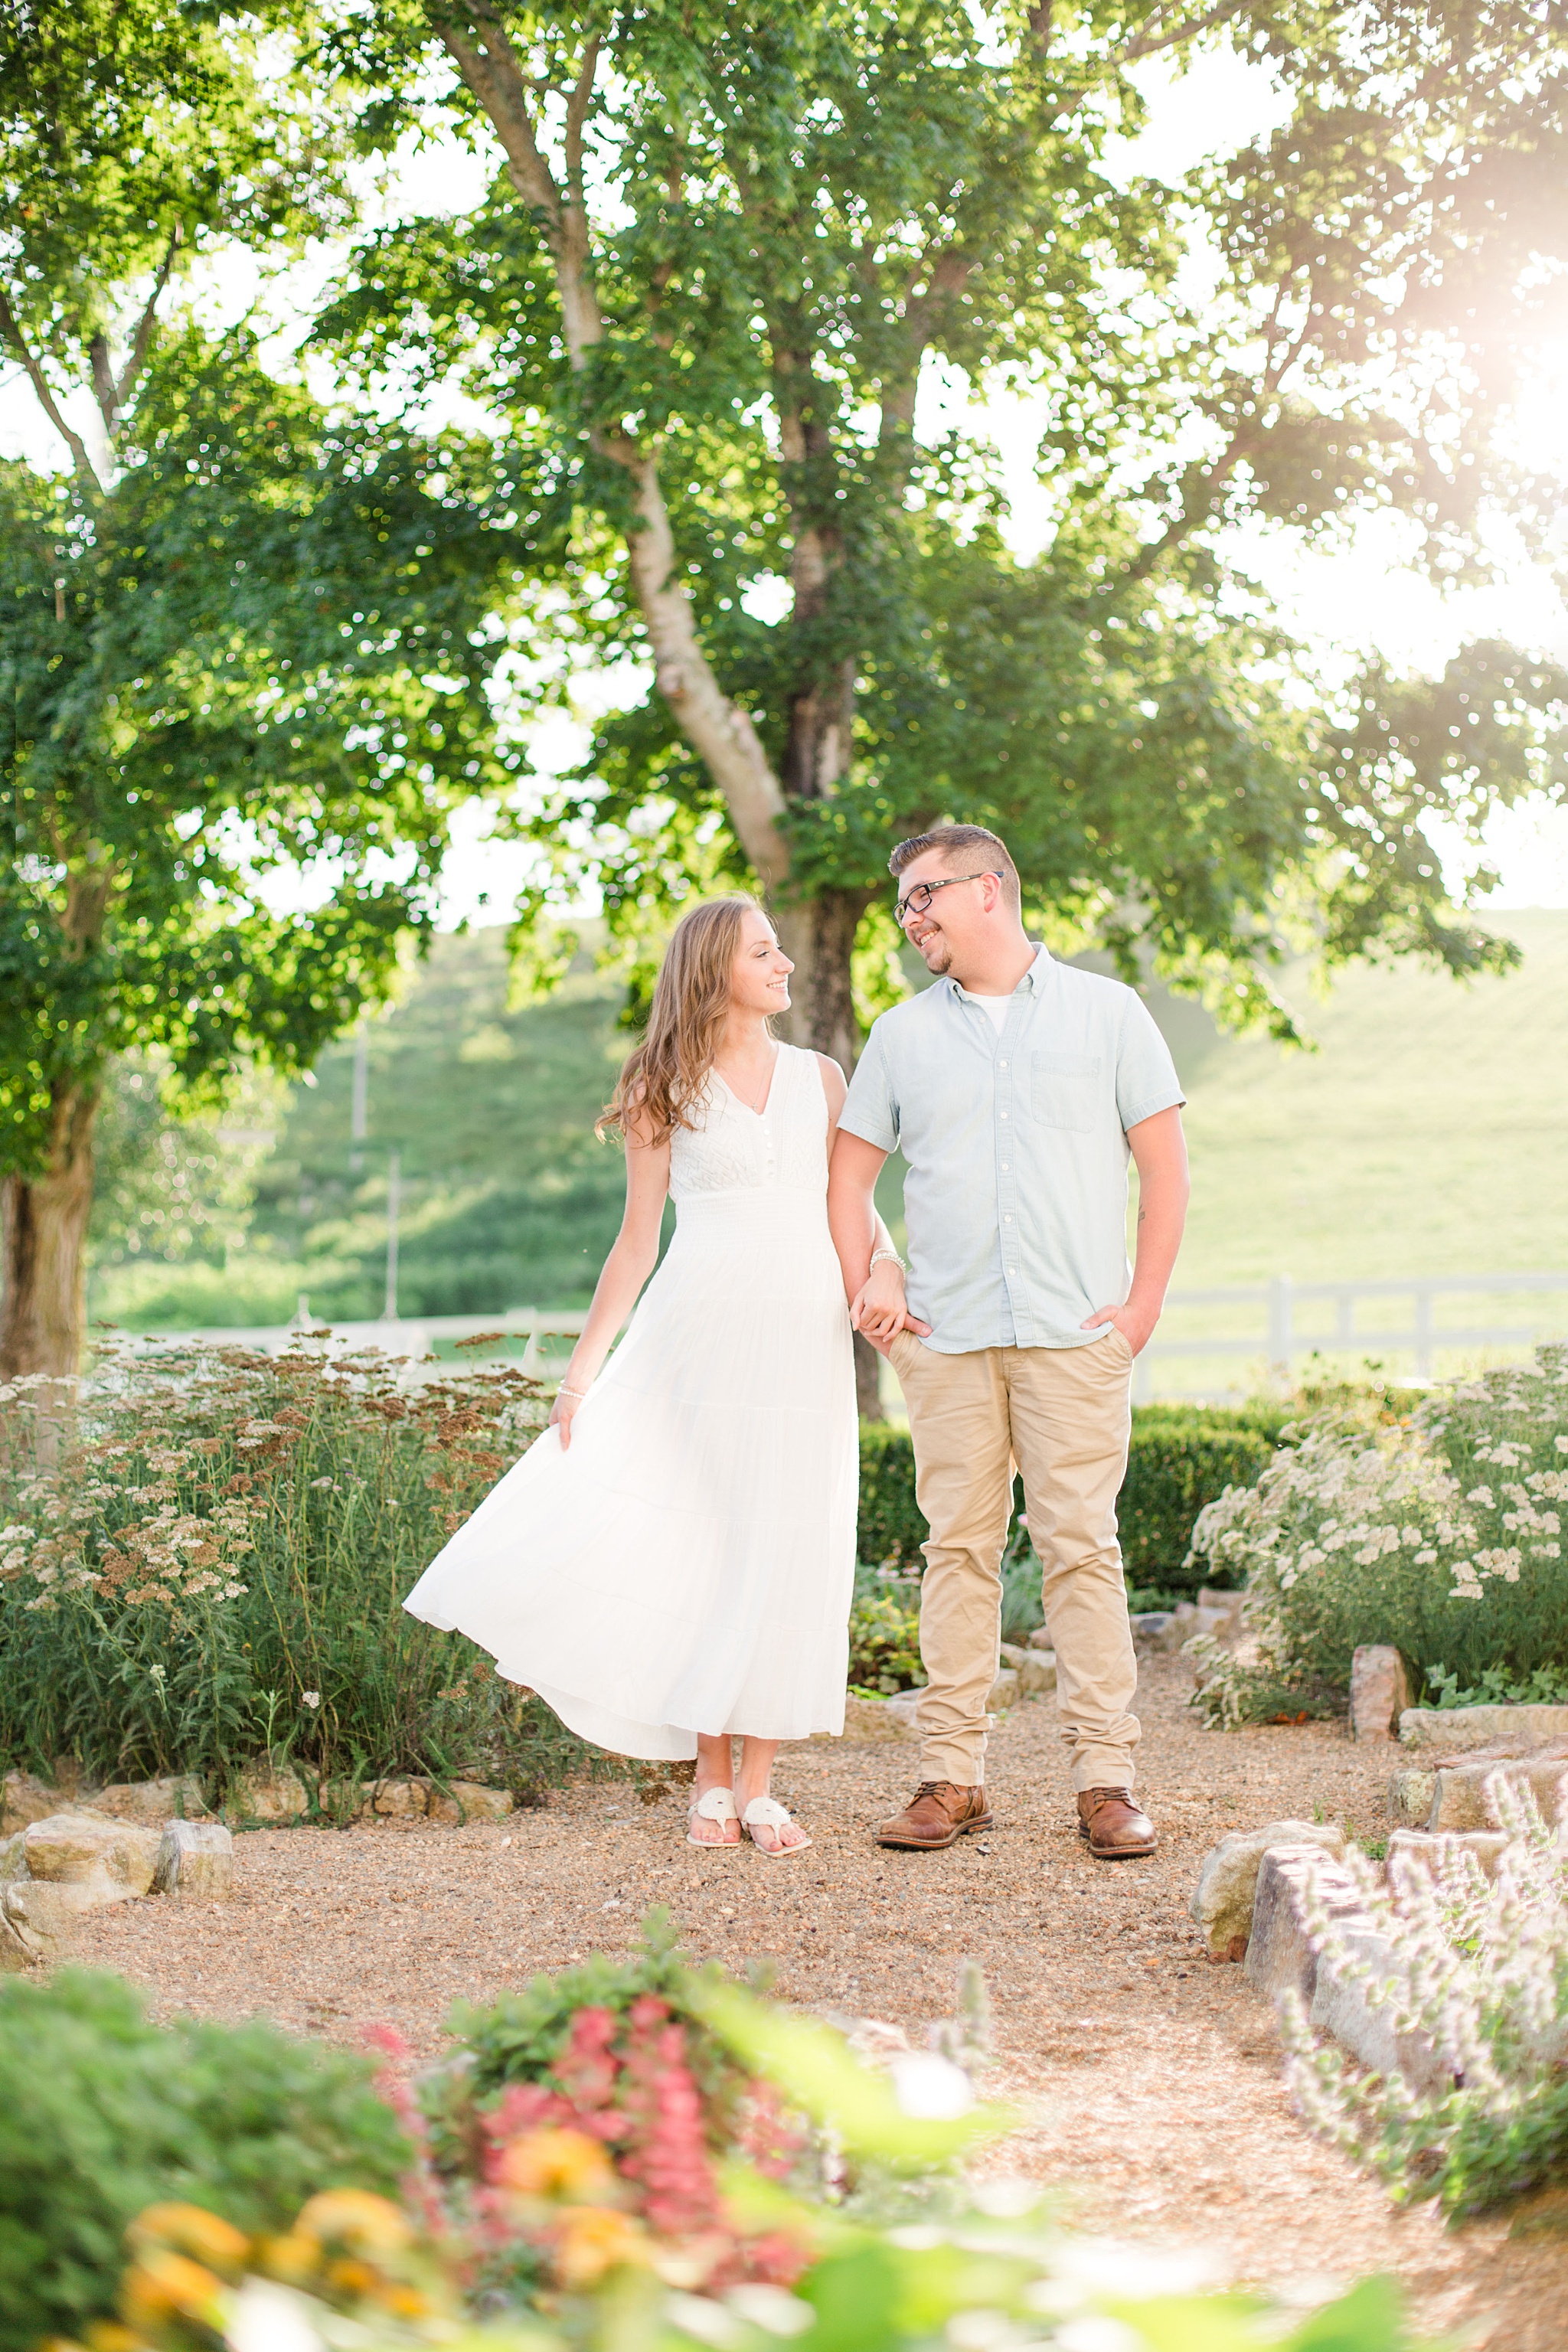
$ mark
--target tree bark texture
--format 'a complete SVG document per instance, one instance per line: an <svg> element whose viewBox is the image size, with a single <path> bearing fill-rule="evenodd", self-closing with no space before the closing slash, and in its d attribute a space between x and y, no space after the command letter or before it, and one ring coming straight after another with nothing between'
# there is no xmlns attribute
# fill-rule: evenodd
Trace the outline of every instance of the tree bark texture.
<svg viewBox="0 0 1568 2352"><path fill-rule="evenodd" d="M813 899L781 903L773 912L781 942L796 968L791 982L792 1008L784 1026L790 1042L829 1055L848 1074L853 1070L860 1045L852 1001L851 958L858 926L869 897L862 890L827 889Z"/></svg>
<svg viewBox="0 0 1568 2352"><path fill-rule="evenodd" d="M92 1132L99 1099L98 1089L78 1087L58 1091L54 1105L50 1154L45 1174L34 1179L10 1174L0 1186L0 1379L37 1374L68 1378L76 1373L85 1336L85 1244L93 1195L94 1160Z"/></svg>

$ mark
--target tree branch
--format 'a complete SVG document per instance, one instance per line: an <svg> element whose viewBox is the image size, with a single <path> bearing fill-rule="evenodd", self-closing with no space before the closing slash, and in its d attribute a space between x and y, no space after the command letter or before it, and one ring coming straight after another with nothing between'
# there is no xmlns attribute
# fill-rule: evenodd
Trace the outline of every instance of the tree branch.
<svg viewBox="0 0 1568 2352"><path fill-rule="evenodd" d="M629 462L639 528L626 534L632 578L656 661L658 685L683 732L723 793L738 836L765 887L782 885L789 870L788 848L775 824L785 809L784 798L748 713L725 697L700 644L689 598L673 580L677 551L654 458L638 453Z"/></svg>
<svg viewBox="0 0 1568 2352"><path fill-rule="evenodd" d="M96 491L100 486L84 442L66 422L51 390L26 341L15 314L5 294L0 291L0 337L9 343L19 358L41 405L69 450L78 475L85 486Z"/></svg>
<svg viewBox="0 0 1568 2352"><path fill-rule="evenodd" d="M137 323L125 362L112 386L111 413L106 413L106 426L112 438L128 399L141 374L151 342L158 303L168 284L180 239L179 226L176 223L171 233L163 259L151 293Z"/></svg>
<svg viewBox="0 0 1568 2352"><path fill-rule="evenodd" d="M788 843L776 826L786 803L749 715L726 697L700 641L690 599L676 577L675 539L658 477L657 456L620 431L591 423L589 441L595 453L626 470L633 485L635 519L626 536L632 583L655 658L657 685L680 729L723 795L737 835L765 888L782 884L789 870ZM590 350L603 339L604 324L594 285L588 219L582 174L584 131L590 110L600 42L589 41L567 108L565 147L567 186L563 194L539 143L529 105L531 83L489 0L467 0L464 15L479 37L460 31L437 0L425 0L430 22L501 141L513 186L543 220L561 303L568 360L574 375L584 373Z"/></svg>
<svg viewBox="0 0 1568 2352"><path fill-rule="evenodd" d="M427 0L427 11L434 27L501 142L512 184L527 204L542 217L556 271L568 356L574 373L583 369L588 349L603 338L603 322L588 267L588 242L584 209L570 192L563 195L537 138L528 101L534 82L524 72L504 28L488 0L471 0L464 12L481 37L476 41L461 31L435 0ZM569 133L574 112L580 172L582 130L590 99L599 45L592 40L569 106Z"/></svg>
<svg viewBox="0 0 1568 2352"><path fill-rule="evenodd" d="M907 434L912 427L921 364L930 340L934 314L962 289L976 265L953 247L945 247L923 263L915 276L926 278L923 292L907 294L903 310L906 336L905 368L896 383L883 388L879 425L879 446L891 443L891 427Z"/></svg>
<svg viewBox="0 0 1568 2352"><path fill-rule="evenodd" d="M601 37L595 34L587 44L583 66L567 107L564 139L569 200L577 206L584 204L583 174L584 131L590 108L598 56L601 48Z"/></svg>
<svg viewBox="0 0 1568 2352"><path fill-rule="evenodd" d="M1132 42L1122 53L1123 59L1129 62L1155 54L1229 21L1243 12L1247 0L1221 0L1221 4L1202 16L1181 24L1169 33L1156 37L1146 35ZM1156 7L1150 21L1155 22L1166 13L1163 7Z"/></svg>

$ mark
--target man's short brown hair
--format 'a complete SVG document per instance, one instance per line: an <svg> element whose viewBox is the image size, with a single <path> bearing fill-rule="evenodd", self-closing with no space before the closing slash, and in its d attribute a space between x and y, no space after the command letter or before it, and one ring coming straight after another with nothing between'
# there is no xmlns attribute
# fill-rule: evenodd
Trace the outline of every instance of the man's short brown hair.
<svg viewBox="0 0 1568 2352"><path fill-rule="evenodd" d="M1021 885L1015 863L1002 840L988 829L973 824L948 823L899 843L889 858L889 872L899 877L914 860L930 852L937 852L951 865L979 860L979 869L997 874L1002 882L1005 898L1016 912L1021 908Z"/></svg>

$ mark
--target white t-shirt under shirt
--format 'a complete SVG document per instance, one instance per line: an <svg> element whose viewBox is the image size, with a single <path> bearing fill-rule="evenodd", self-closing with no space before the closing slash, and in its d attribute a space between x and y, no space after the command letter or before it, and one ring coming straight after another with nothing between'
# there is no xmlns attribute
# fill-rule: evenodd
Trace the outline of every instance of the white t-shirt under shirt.
<svg viewBox="0 0 1568 2352"><path fill-rule="evenodd" d="M995 996L975 994L971 991L972 1000L981 1006L990 1018L999 1036L1002 1033L1014 1003L1013 994Z"/></svg>

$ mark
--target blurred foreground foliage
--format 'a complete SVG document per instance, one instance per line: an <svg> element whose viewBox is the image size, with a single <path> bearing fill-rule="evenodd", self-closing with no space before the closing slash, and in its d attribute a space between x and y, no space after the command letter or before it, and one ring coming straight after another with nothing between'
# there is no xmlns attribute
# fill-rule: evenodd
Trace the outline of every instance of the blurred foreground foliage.
<svg viewBox="0 0 1568 2352"><path fill-rule="evenodd" d="M89 2352L415 2352L437 2345L466 2352L762 2352L789 2337L808 2352L880 2352L980 2339L1066 2348L1113 2320L1116 2342L1146 2352L1414 2352L1392 2284L1370 2279L1294 2327L1258 2297L1190 2293L1182 2263L1062 2233L1027 2183L963 2181L960 2162L1016 2119L976 2102L965 2066L938 2050L894 2054L886 2067L859 2063L835 2028L687 1965L656 1914L637 1951L542 1979L491 2010L460 2012L456 2052L420 2081L408 2080L405 2050L383 2030L384 2090L413 2147L397 2204L375 2163L306 2182L310 2198L284 2231L184 2177L167 2179L133 2224L112 2321L100 2272L84 2279L69 2321Z"/></svg>
<svg viewBox="0 0 1568 2352"><path fill-rule="evenodd" d="M46 1983L14 1978L0 1981L0 2352L32 2352L41 2340L111 2312L128 2225L146 2205L169 2197L192 2197L244 2232L281 2232L311 2191L340 2179L390 2194L410 2160L410 2147L395 2114L373 2091L371 2064L350 2053L290 2037L256 2020L232 2027L188 2018L163 2028L148 2021L141 1997L117 1978L68 1971Z"/></svg>

